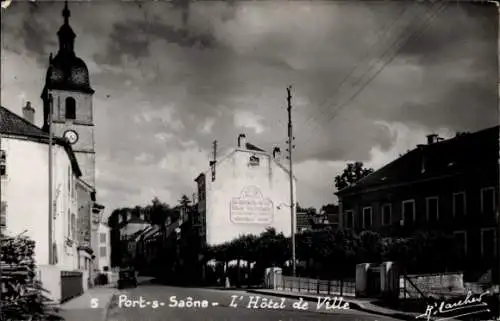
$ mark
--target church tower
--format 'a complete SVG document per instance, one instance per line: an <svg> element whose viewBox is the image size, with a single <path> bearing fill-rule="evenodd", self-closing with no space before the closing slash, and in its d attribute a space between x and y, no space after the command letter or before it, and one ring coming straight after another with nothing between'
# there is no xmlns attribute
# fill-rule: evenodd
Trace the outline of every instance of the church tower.
<svg viewBox="0 0 500 321"><path fill-rule="evenodd" d="M47 71L45 83L41 97L43 102L44 116L44 123L42 129L48 132L48 123L51 100L53 105L52 128L54 136L66 138L72 146L82 172L82 179L87 183L95 187L95 163L93 98L94 91L90 85L88 68L82 59L76 56L74 46L76 35L69 24L70 11L66 0L62 14L64 21L57 34L59 41L59 49L54 58L50 53L49 62L49 67Z"/></svg>

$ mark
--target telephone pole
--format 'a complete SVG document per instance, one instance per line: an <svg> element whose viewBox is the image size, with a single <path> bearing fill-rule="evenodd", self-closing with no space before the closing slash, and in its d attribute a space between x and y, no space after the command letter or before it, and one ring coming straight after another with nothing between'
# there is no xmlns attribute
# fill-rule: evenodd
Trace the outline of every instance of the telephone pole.
<svg viewBox="0 0 500 321"><path fill-rule="evenodd" d="M53 241L53 210L54 206L53 201L53 188L52 190L53 182L53 167L52 169L53 161L52 149L53 137L52 119L53 111L53 99L50 91L48 91L49 108L48 123L49 134L48 159L48 195L49 203L48 220L49 252L49 263L50 265L54 264Z"/></svg>
<svg viewBox="0 0 500 321"><path fill-rule="evenodd" d="M295 233L295 212L294 187L293 163L292 158L292 150L296 147L292 143L295 138L293 136L293 130L291 114L292 109L291 98L291 85L287 89L287 97L288 105L287 109L288 115L288 149L289 169L290 191L290 204L291 226L292 254L292 275L296 277L296 256Z"/></svg>
<svg viewBox="0 0 500 321"><path fill-rule="evenodd" d="M210 161L210 165L212 170L212 182L215 181L216 175L216 170L217 152L217 140L214 140L213 145L213 159L214 160Z"/></svg>

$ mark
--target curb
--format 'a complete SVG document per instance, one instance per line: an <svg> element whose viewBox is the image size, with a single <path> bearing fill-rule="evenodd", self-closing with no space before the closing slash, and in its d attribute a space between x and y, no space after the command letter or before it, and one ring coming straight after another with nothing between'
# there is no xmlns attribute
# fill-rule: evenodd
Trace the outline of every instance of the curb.
<svg viewBox="0 0 500 321"><path fill-rule="evenodd" d="M103 309L102 315L101 318L102 321L106 321L108 318L110 309L112 305L116 300L118 293L118 292L116 289L112 294L110 299L106 305Z"/></svg>
<svg viewBox="0 0 500 321"><path fill-rule="evenodd" d="M394 313L394 314L377 311L365 308L362 304L343 299L349 303L349 307L354 310L382 316L390 317L390 318L402 320L406 321L411 320L415 320L415 317L412 315L401 313ZM297 299L301 298L306 301L310 301L315 302L317 301L317 297L313 297L309 295L307 296L295 295L283 293L284 294L278 293L267 292L256 290L248 290L245 292L250 293L280 297L293 299Z"/></svg>

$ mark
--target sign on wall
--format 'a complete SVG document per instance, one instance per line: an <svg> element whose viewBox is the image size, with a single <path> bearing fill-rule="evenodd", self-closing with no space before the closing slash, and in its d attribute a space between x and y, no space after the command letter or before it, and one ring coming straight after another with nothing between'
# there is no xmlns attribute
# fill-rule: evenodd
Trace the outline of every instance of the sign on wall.
<svg viewBox="0 0 500 321"><path fill-rule="evenodd" d="M273 202L268 198L264 198L260 189L255 186L246 186L242 191L239 197L232 198L230 205L230 219L232 223L239 224L268 224L273 222Z"/></svg>

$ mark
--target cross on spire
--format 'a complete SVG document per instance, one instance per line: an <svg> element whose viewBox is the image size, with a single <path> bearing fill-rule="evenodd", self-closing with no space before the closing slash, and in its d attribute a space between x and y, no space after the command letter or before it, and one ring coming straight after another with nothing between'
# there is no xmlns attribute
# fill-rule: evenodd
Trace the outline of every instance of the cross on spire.
<svg viewBox="0 0 500 321"><path fill-rule="evenodd" d="M65 24L69 24L69 18L71 14L69 9L68 6L68 2L69 1L65 0L65 4L64 8L62 12L62 16L64 17L64 22Z"/></svg>

